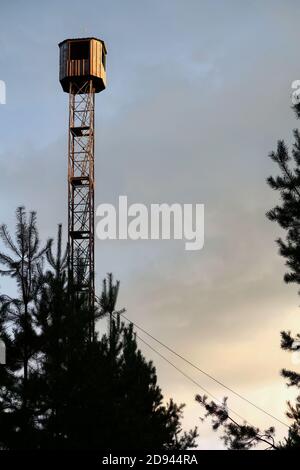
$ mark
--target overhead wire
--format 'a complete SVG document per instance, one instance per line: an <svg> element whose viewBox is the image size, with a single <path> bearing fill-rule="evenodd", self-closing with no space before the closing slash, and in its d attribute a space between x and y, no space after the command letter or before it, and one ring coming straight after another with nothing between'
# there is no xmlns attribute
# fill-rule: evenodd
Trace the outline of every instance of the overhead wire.
<svg viewBox="0 0 300 470"><path fill-rule="evenodd" d="M275 420L279 423L288 428L289 428L289 425L269 412L259 406L250 400L234 390L198 366L177 352L155 337L150 333L125 316L122 312L120 314L126 321L130 323L134 326L166 349L173 354L194 368L198 371L212 380L216 383L224 388L242 400L255 408L259 411L270 417Z"/></svg>

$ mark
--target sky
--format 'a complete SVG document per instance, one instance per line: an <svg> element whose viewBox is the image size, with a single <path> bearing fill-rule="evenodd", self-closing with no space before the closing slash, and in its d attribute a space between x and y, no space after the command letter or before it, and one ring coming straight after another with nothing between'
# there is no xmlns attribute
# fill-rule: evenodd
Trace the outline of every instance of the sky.
<svg viewBox="0 0 300 470"><path fill-rule="evenodd" d="M128 317L218 379L283 420L286 400L294 396L280 376L281 367L298 369L288 354L280 350L280 330L298 331L299 319L297 287L283 284L284 260L279 257L275 239L282 235L280 229L266 219L265 214L278 200L266 183L266 178L277 171L268 155L280 137L291 147L292 131L298 124L291 108L291 82L300 78L299 33L300 3L295 0L236 1L232 0L110 0L65 0L46 2L12 0L1 4L0 27L0 79L6 82L7 104L0 106L0 220L13 229L15 208L20 205L37 211L41 238L55 237L58 223L62 222L66 236L67 208L67 148L68 96L62 91L58 79L58 43L66 38L94 36L104 39L107 47L107 89L96 97L96 186L95 203L117 203L119 195L127 195L129 203L201 203L205 205L205 243L202 251L185 251L183 241L95 241L97 293L101 292L101 281L108 271L121 281L119 307L126 307ZM204 412L193 397L202 391L141 343L145 356L154 361L164 396L186 404L183 427L199 426L198 448L221 449L223 444L208 423L199 421ZM285 428L238 398L156 345L158 350L201 385L219 398L229 396L229 406L255 426L275 425L279 439L284 436ZM7 291L12 287L0 279L0 288Z"/></svg>

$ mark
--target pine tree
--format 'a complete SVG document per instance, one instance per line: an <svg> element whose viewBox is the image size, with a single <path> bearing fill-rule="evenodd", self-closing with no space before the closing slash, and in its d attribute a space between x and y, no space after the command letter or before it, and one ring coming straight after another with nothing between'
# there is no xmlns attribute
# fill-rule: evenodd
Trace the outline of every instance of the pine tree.
<svg viewBox="0 0 300 470"><path fill-rule="evenodd" d="M51 244L51 239L41 249L36 222L36 214L32 211L27 218L24 207L19 207L16 212L17 223L14 243L6 225L0 225L0 236L5 246L12 254L0 253L0 262L4 268L0 270L0 275L9 276L16 281L18 297L12 298L6 295L1 295L0 299L1 305L1 311L0 334L6 346L7 354L7 365L1 368L2 376L0 394L1 413L0 420L0 441L5 448L5 441L16 447L26 446L29 439L34 440L35 426L33 421L32 400L34 393L34 385L31 380L31 372L35 366L35 358L38 353L38 345L37 336L34 326L33 306L40 287L40 277L43 259Z"/></svg>
<svg viewBox="0 0 300 470"><path fill-rule="evenodd" d="M99 303L98 317L109 316L108 334L99 339L97 335L93 343L88 340L88 331L84 329L88 322L88 316L77 306L75 318L69 309L64 335L66 340L63 347L64 355L64 365L60 379L55 378L55 385L59 384L59 398L58 421L52 411L48 410L43 427L48 434L43 445L53 448L74 449L164 449L182 449L194 447L197 434L196 429L186 433L181 432L182 405L178 406L171 400L165 407L161 391L157 384L156 372L152 362L147 362L138 348L132 326L126 326L120 320L121 311L115 310L120 282L114 283L111 273L103 284L103 290ZM77 335L74 344L72 340L72 334L78 330L87 334ZM47 383L47 389L54 397L57 392ZM48 381L52 372L47 369L45 374ZM44 358L48 365L50 356L48 352ZM51 403L49 395L46 402Z"/></svg>
<svg viewBox="0 0 300 470"><path fill-rule="evenodd" d="M269 220L276 222L286 233L285 239L279 237L276 241L279 247L279 253L286 261L287 271L284 276L284 282L300 284L300 133L297 128L294 132L294 142L291 154L283 140L279 140L276 151L270 153L270 157L278 166L280 173L277 177L270 176L267 180L269 186L280 194L281 202L266 214ZM287 438L283 442L275 443L274 438L275 429L272 427L263 432L258 429L244 423L240 425L232 419L227 407L227 398L221 406L213 401L209 402L206 396L196 396L196 400L206 409L206 417L211 416L213 423L213 429L223 428L222 438L229 449L249 449L261 443L265 444L268 448L279 449L300 449L300 392L295 404L288 402L287 416L291 422ZM300 352L300 333L293 337L290 332L283 332L281 334L281 348L291 353ZM287 385L300 390L300 373L283 369L280 374L287 380ZM296 115L300 119L300 104L295 109Z"/></svg>
<svg viewBox="0 0 300 470"><path fill-rule="evenodd" d="M153 364L145 359L138 347L132 326L125 326L120 319L123 310L116 310L119 282L114 283L112 274L103 282L103 290L95 311L96 319L107 317L109 321L108 333L100 337L96 334L94 340L90 342L89 327L90 312L83 297L73 295L67 277L67 253L62 247L62 229L59 225L56 252L54 254L51 240L40 250L35 214L31 214L28 221L24 209L17 209L17 220L16 242L15 246L5 225L1 227L0 234L5 244L14 252L16 260L0 252L0 260L7 268L2 274L9 275L17 281L19 296L13 299L5 295L0 296L0 336L7 346L7 365L0 368L0 446L4 449L118 449L186 449L194 446L197 431L181 432L183 405L178 406L172 400L164 405Z"/></svg>

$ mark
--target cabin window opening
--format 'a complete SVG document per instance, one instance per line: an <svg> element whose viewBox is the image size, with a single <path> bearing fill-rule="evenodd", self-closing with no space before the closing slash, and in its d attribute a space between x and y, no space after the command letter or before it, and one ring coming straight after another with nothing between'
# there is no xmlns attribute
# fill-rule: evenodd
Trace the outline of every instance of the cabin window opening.
<svg viewBox="0 0 300 470"><path fill-rule="evenodd" d="M89 58L89 45L90 45L88 41L77 41L79 42L74 42L70 44L70 60L80 60L84 59L88 60Z"/></svg>
<svg viewBox="0 0 300 470"><path fill-rule="evenodd" d="M106 55L104 50L104 46L102 44L102 63L105 70L106 68Z"/></svg>

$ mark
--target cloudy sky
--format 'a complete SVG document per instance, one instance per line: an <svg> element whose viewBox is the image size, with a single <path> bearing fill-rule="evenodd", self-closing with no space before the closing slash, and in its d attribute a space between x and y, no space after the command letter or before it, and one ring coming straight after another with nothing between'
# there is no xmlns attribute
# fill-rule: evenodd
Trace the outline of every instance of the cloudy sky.
<svg viewBox="0 0 300 470"><path fill-rule="evenodd" d="M207 371L283 420L286 399L292 395L278 374L282 367L296 367L286 353L280 351L280 329L296 330L299 323L297 287L283 285L284 262L278 255L274 241L280 234L279 228L265 219L265 213L277 200L266 184L266 176L277 171L267 156L279 137L292 143L292 130L298 124L291 110L291 82L300 78L299 33L300 3L295 0L236 1L182 0L114 0L58 1L12 0L1 4L0 27L0 77L7 85L7 104L0 106L0 209L1 220L13 227L15 207L22 204L37 211L42 238L55 235L57 223L62 222L66 231L67 199L67 132L68 98L58 83L58 42L68 37L95 36L104 39L108 48L107 65L108 87L96 100L96 203L117 203L118 195L127 195L129 203L205 203L205 247L199 252L185 252L183 241L96 241L96 266L98 293L102 277L110 270L121 282L119 306L127 308L128 317ZM195 394L202 391L143 345L146 356L154 360L165 396L186 403L184 426L200 425L199 448L219 448L223 445L208 424L201 424L202 409L194 401ZM157 346L175 364L219 398L229 394L229 406L257 426L276 425L279 438L285 434L283 427L243 402ZM11 288L1 279L1 289Z"/></svg>

